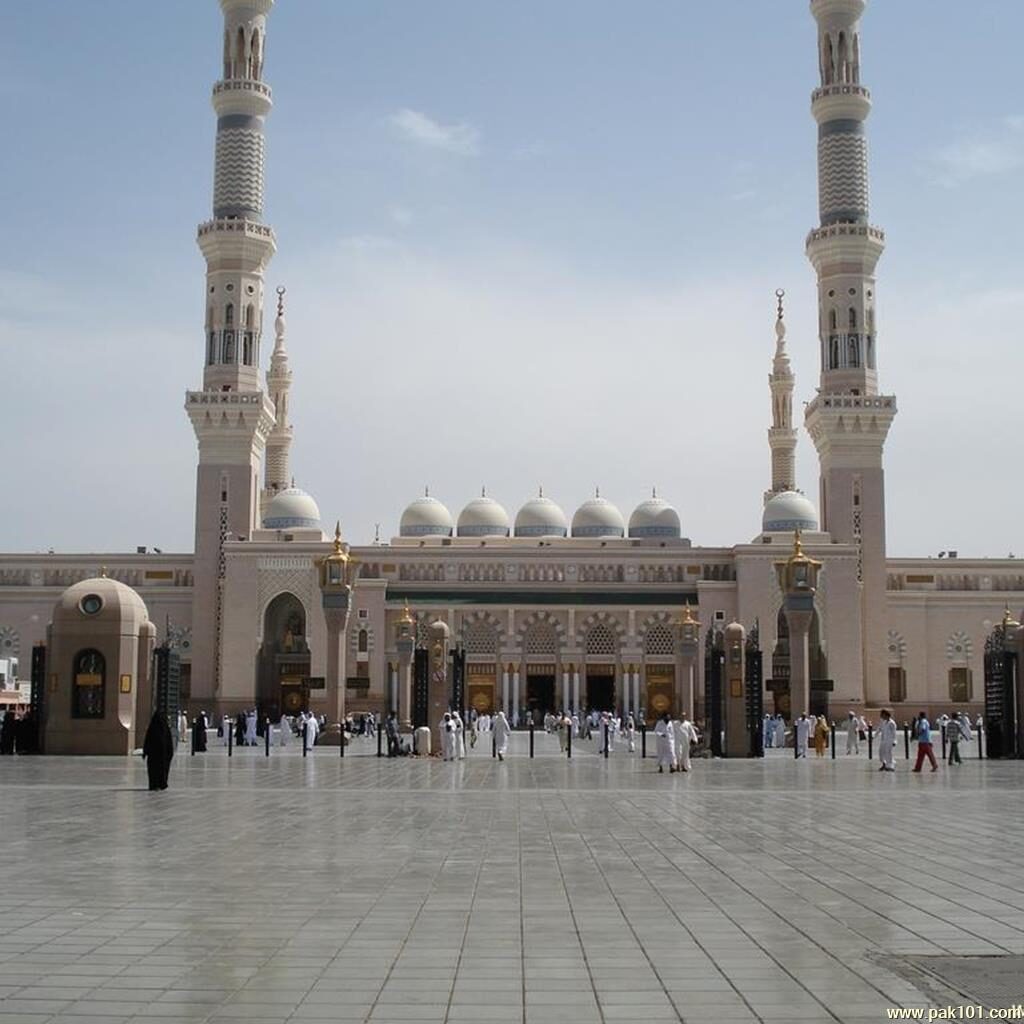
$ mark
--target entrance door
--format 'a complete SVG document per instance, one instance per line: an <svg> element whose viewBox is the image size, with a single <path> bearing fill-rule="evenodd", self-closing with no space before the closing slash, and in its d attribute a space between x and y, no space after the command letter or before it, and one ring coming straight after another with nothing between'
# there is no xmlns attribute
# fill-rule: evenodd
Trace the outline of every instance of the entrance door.
<svg viewBox="0 0 1024 1024"><path fill-rule="evenodd" d="M603 673L593 673L588 669L586 679L586 701L588 710L611 711L615 709L615 680L613 674Z"/></svg>
<svg viewBox="0 0 1024 1024"><path fill-rule="evenodd" d="M526 691L528 713L532 713L535 725L541 725L545 714L555 710L555 675L528 675Z"/></svg>

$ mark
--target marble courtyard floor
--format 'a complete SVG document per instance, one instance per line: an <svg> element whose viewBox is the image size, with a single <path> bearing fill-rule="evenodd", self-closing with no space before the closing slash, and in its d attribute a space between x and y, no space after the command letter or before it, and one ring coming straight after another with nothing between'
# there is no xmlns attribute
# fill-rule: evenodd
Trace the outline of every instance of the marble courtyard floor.
<svg viewBox="0 0 1024 1024"><path fill-rule="evenodd" d="M801 764L777 753L763 761L697 762L690 776L658 776L653 760L585 757L444 762L366 757L240 751L229 761L219 747L204 756L175 758L169 792L147 793L140 759L0 758L0 1024L246 1021L257 1022L620 1022L885 1021L887 1008L967 1002L937 984L922 992L902 958L1024 954L1024 764L972 762L931 775L879 775L864 757Z"/></svg>

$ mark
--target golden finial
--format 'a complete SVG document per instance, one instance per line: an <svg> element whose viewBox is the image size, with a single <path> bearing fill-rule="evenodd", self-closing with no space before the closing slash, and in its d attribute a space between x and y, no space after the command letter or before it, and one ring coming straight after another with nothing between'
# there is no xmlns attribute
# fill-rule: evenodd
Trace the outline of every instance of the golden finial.
<svg viewBox="0 0 1024 1024"><path fill-rule="evenodd" d="M680 622L684 625L699 625L699 619L694 618L691 606L688 600L686 601L684 607L683 616Z"/></svg>
<svg viewBox="0 0 1024 1024"><path fill-rule="evenodd" d="M411 612L408 599L405 599L402 615L399 621L406 624L413 624L415 620Z"/></svg>
<svg viewBox="0 0 1024 1024"><path fill-rule="evenodd" d="M284 297L286 293L286 288L283 286L278 286L276 292L278 296L277 313L278 316L283 316L284 312Z"/></svg>
<svg viewBox="0 0 1024 1024"><path fill-rule="evenodd" d="M1005 607L1004 615L1002 621L1002 625L1004 629L1017 628L1020 624L1014 618L1007 603Z"/></svg>
<svg viewBox="0 0 1024 1024"><path fill-rule="evenodd" d="M334 536L334 554L342 554L342 537L340 527L340 519L336 523L336 528Z"/></svg>
<svg viewBox="0 0 1024 1024"><path fill-rule="evenodd" d="M794 558L800 558L804 557L801 540L801 532L799 528L794 529L794 547L793 554Z"/></svg>
<svg viewBox="0 0 1024 1024"><path fill-rule="evenodd" d="M108 573L106 565L100 567L100 577L104 579L108 578Z"/></svg>
<svg viewBox="0 0 1024 1024"><path fill-rule="evenodd" d="M784 298L786 293L784 289L777 289L775 293L777 300L777 319L780 321L784 319Z"/></svg>

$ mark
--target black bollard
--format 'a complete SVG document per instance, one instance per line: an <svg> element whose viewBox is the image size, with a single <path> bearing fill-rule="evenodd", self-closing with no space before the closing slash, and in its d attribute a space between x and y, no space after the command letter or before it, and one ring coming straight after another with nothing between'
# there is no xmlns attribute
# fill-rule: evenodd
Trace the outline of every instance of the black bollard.
<svg viewBox="0 0 1024 1024"><path fill-rule="evenodd" d="M910 761L910 731L909 724L905 724L904 727L905 755L906 760Z"/></svg>
<svg viewBox="0 0 1024 1024"><path fill-rule="evenodd" d="M609 727L606 723L603 728L604 740L604 758L607 759L609 755L608 743L609 737Z"/></svg>
<svg viewBox="0 0 1024 1024"><path fill-rule="evenodd" d="M942 750L942 760L945 761L947 757L947 729L945 724L941 726Z"/></svg>
<svg viewBox="0 0 1024 1024"><path fill-rule="evenodd" d="M302 754L304 758L307 756L307 745L308 725L304 721L302 729Z"/></svg>
<svg viewBox="0 0 1024 1024"><path fill-rule="evenodd" d="M868 744L868 752L869 762L873 761L873 725L869 723L867 732Z"/></svg>
<svg viewBox="0 0 1024 1024"><path fill-rule="evenodd" d="M230 725L228 733L228 758L232 757L233 753L233 742L234 726L233 721Z"/></svg>
<svg viewBox="0 0 1024 1024"><path fill-rule="evenodd" d="M377 739L377 757L379 758L383 756L382 749L382 730L379 726L376 733Z"/></svg>
<svg viewBox="0 0 1024 1024"><path fill-rule="evenodd" d="M343 758L345 755L345 748L346 744L345 742L346 736L345 723L343 719L340 725L340 744L339 742L340 752L339 757Z"/></svg>
<svg viewBox="0 0 1024 1024"><path fill-rule="evenodd" d="M271 737L272 729L270 719L266 717L265 722L265 756L270 757Z"/></svg>
<svg viewBox="0 0 1024 1024"><path fill-rule="evenodd" d="M492 738L492 758L497 758L496 741L496 734L493 728L493 723L492 726L491 732Z"/></svg>
<svg viewBox="0 0 1024 1024"><path fill-rule="evenodd" d="M531 759L534 757L534 724L531 716L529 724L529 755Z"/></svg>
<svg viewBox="0 0 1024 1024"><path fill-rule="evenodd" d="M831 760L835 760L836 756L836 728L834 722L830 727Z"/></svg>
<svg viewBox="0 0 1024 1024"><path fill-rule="evenodd" d="M197 742L197 732L194 722L191 730L191 756L195 756L196 752Z"/></svg>
<svg viewBox="0 0 1024 1024"><path fill-rule="evenodd" d="M641 725L641 758L646 759L646 741L647 729L646 724L644 721Z"/></svg>
<svg viewBox="0 0 1024 1024"><path fill-rule="evenodd" d="M982 734L983 730L980 726L977 730L978 760L981 760L983 756L982 743Z"/></svg>
<svg viewBox="0 0 1024 1024"><path fill-rule="evenodd" d="M573 731L571 721L566 725L567 743L567 758L572 759L572 737Z"/></svg>

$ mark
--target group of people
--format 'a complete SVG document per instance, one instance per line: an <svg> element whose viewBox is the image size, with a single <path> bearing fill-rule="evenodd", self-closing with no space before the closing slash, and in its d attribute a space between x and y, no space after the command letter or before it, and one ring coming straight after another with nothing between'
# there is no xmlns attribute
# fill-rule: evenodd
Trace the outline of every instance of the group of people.
<svg viewBox="0 0 1024 1024"><path fill-rule="evenodd" d="M678 771L687 773L690 769L690 757L692 745L698 742L700 737L695 726L688 718L686 713L682 712L678 719L673 719L669 712L664 712L654 728L657 746L658 773L663 773L667 766L670 773Z"/></svg>
<svg viewBox="0 0 1024 1024"><path fill-rule="evenodd" d="M38 753L38 726L36 717L32 710L28 709L19 717L13 709L8 708L0 721L0 755L30 754Z"/></svg>

